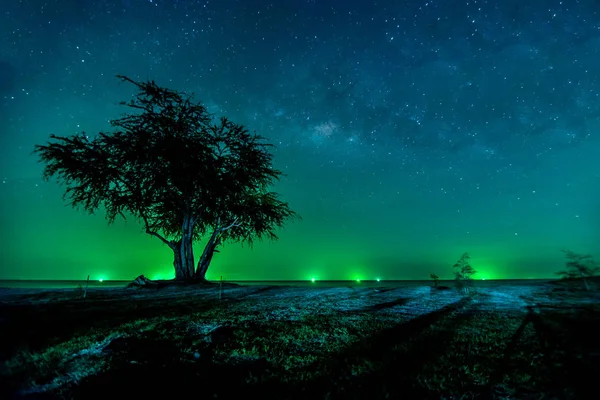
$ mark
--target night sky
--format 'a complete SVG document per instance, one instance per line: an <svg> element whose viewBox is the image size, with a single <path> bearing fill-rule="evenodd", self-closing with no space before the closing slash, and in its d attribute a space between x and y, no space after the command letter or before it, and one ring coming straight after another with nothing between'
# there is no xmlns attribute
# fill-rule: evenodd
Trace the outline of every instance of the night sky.
<svg viewBox="0 0 600 400"><path fill-rule="evenodd" d="M326 279L428 279L430 272L451 279L452 267L463 252L470 252L477 279L551 278L563 264L562 248L600 256L600 7L595 0L400 1L326 0L233 1L135 0L90 1L72 0L3 0L0 7L0 279L86 279L132 279L141 273L153 279L173 276L172 251L143 232L134 220L107 225L101 212L92 217L66 206L61 197L65 188L41 179L43 165L31 154L35 144L44 144L50 134L69 135L84 131L92 134L111 129L108 122L127 110L117 103L130 97L135 88L114 78L117 73L193 94L218 116L225 115L262 135L276 145L275 165L286 174L275 189L303 218L280 230L280 241L258 243L251 249L228 243L214 259L207 278L235 280Z"/></svg>

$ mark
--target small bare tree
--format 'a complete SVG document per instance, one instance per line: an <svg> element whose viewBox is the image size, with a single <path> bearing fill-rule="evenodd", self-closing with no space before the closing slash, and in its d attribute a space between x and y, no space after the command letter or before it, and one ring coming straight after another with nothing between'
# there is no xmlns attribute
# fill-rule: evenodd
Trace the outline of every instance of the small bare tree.
<svg viewBox="0 0 600 400"><path fill-rule="evenodd" d="M566 269L556 273L566 280L578 279L582 280L586 289L589 290L589 284L587 278L597 275L600 270L597 263L593 259L591 255L581 255L569 250L561 250L565 253L566 263Z"/></svg>

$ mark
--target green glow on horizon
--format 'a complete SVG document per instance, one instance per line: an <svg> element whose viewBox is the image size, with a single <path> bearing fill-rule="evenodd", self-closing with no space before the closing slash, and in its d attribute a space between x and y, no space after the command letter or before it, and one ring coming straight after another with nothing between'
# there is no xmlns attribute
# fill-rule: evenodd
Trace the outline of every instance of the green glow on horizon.
<svg viewBox="0 0 600 400"><path fill-rule="evenodd" d="M452 265L466 249L471 254L473 267L487 280L525 277L530 278L554 278L554 272L564 267L564 259L559 250L534 251L523 245L512 252L507 252L500 248L484 247L485 238L478 239L479 247L472 245L471 241L458 245L451 240L432 251L428 241L410 236L401 249L394 240L379 236L376 241L363 243L351 232L358 231L376 217L376 210L371 211L369 221L351 220L356 225L347 232L328 231L328 241L313 242L314 229L328 229L329 224L321 227L318 215L309 209L298 207L305 220L290 225L280 232L280 240L275 242L258 242L251 248L228 242L215 256L207 274L208 280L219 280L222 275L231 280L352 280L358 283L361 278L372 276L376 268L389 280L428 280L431 271L437 272L441 280L452 279ZM101 213L90 216L65 206L61 198L63 192L56 187L47 188L43 199L32 197L21 191L13 193L15 205L0 208L0 216L6 223L6 228L0 235L11 233L15 246L10 246L5 253L6 265L13 266L2 270L4 279L85 279L87 275L116 280L132 280L141 274L159 279L173 279L173 252L157 240L141 232L141 227L135 223L118 220L109 227ZM51 231L59 224L63 232L59 235L48 234L36 244L36 252L30 252L28 238L42 234L26 221L34 221ZM202 251L204 242L199 242L193 247L197 258ZM47 267L40 271L34 267L43 262ZM312 273L306 274L306 265L314 266ZM532 253L546 254L533 259L528 256ZM523 267L519 261L524 256L528 264ZM311 249L307 251L298 252L298 248ZM340 222L349 223L341 217ZM381 275L374 278L381 281Z"/></svg>
<svg viewBox="0 0 600 400"><path fill-rule="evenodd" d="M317 280L315 278L311 278L311 280L313 283Z"/></svg>

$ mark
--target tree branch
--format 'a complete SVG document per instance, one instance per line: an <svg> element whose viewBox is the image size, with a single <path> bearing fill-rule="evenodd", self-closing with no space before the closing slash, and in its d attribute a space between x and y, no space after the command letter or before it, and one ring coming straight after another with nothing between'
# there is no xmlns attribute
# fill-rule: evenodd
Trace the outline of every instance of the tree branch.
<svg viewBox="0 0 600 400"><path fill-rule="evenodd" d="M146 230L145 231L146 233L159 239L168 246L171 247L171 242L158 233L154 231L150 230L150 226L149 225L148 220L144 213L140 210L140 215L142 218L144 222Z"/></svg>
<svg viewBox="0 0 600 400"><path fill-rule="evenodd" d="M238 227L241 226L241 223L238 223L238 219L236 217L234 220L229 226L218 229L222 232L225 231L234 227Z"/></svg>
<svg viewBox="0 0 600 400"><path fill-rule="evenodd" d="M137 82L126 76L122 75L116 75L116 77L124 81L130 82L131 83L135 85L139 88L143 87L142 86L141 84Z"/></svg>

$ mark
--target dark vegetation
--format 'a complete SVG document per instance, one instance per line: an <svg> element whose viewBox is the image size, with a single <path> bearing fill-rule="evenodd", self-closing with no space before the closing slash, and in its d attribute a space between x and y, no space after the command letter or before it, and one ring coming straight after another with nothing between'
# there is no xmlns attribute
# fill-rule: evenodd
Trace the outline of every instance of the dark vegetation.
<svg viewBox="0 0 600 400"><path fill-rule="evenodd" d="M430 276L430 277L432 280L435 288L436 287L438 286L439 276L434 273L431 273Z"/></svg>
<svg viewBox="0 0 600 400"><path fill-rule="evenodd" d="M159 86L152 81L139 83L125 76L118 77L125 82L133 84L138 91L131 101L120 103L131 111L110 124L116 129L109 133L101 132L93 138L84 133L66 137L51 135L51 143L35 146L35 152L45 164L44 179L55 178L66 187L65 197L73 207L80 208L90 213L105 212L109 224L117 218L131 217L142 224L146 233L158 239L173 251L176 280L203 280L214 255L225 242L232 241L251 244L257 239L277 239L276 230L298 215L270 189L283 173L273 167L273 156L264 138L225 118L215 120L205 106L178 92ZM193 242L203 238L208 240L197 264L194 263Z"/></svg>
<svg viewBox="0 0 600 400"><path fill-rule="evenodd" d="M468 253L464 253L461 257L453 266L455 277L455 286L457 290L462 291L466 294L470 294L473 285L473 281L472 276L477 272L470 264L470 256Z"/></svg>
<svg viewBox="0 0 600 400"><path fill-rule="evenodd" d="M588 282L590 278L596 275L600 272L600 267L598 267L598 263L594 261L591 255L582 255L569 250L564 250L566 261L566 269L558 272L557 274L565 280L572 281L579 281L583 283L586 290L590 290L590 286Z"/></svg>

